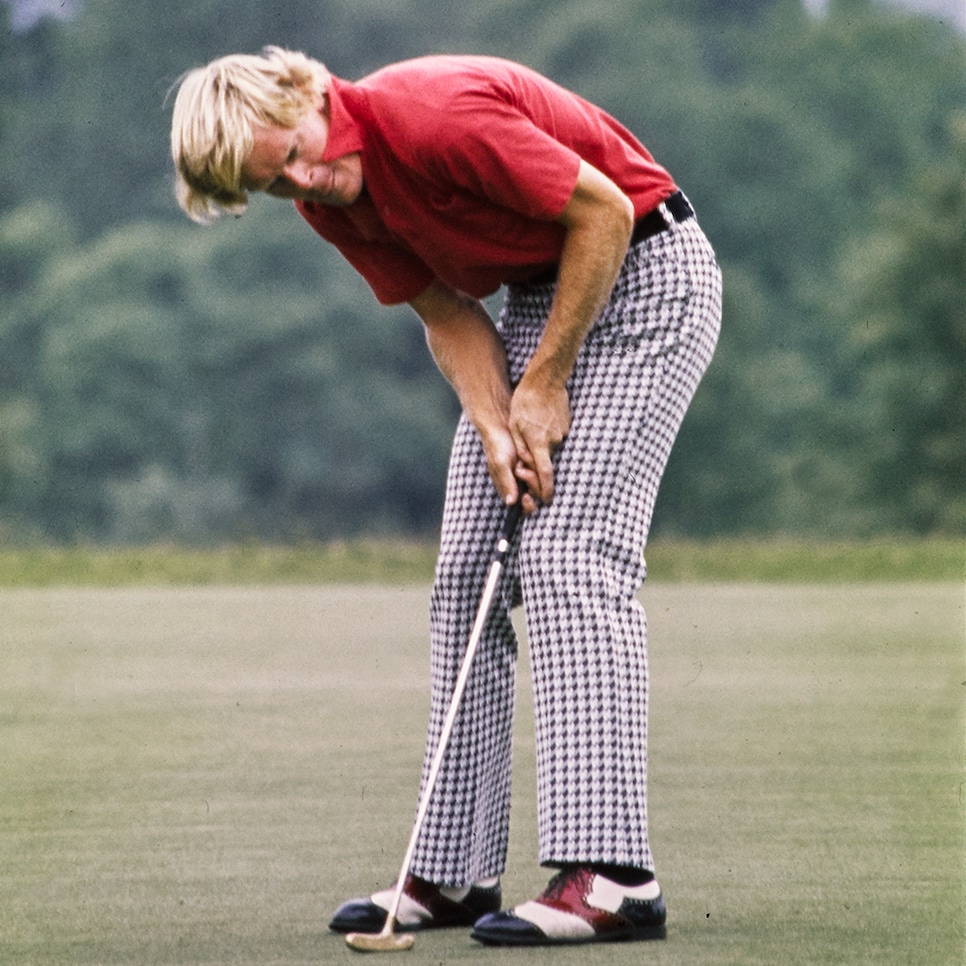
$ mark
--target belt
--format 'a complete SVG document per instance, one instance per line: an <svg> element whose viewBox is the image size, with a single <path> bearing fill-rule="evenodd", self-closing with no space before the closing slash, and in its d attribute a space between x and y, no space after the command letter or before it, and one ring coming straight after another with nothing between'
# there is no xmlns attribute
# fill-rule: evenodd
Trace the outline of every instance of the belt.
<svg viewBox="0 0 966 966"><path fill-rule="evenodd" d="M672 222L679 223L684 222L695 216L695 212L683 192L677 191L666 199L654 209L636 220L630 241L629 247L633 247L650 238L666 230ZM527 285L544 285L556 282L559 266L554 265L536 274L527 280Z"/></svg>
<svg viewBox="0 0 966 966"><path fill-rule="evenodd" d="M686 221L693 217L695 213L689 201L681 191L677 191L666 199L660 205L637 220L631 237L630 248L645 240L666 230L672 221L679 223Z"/></svg>

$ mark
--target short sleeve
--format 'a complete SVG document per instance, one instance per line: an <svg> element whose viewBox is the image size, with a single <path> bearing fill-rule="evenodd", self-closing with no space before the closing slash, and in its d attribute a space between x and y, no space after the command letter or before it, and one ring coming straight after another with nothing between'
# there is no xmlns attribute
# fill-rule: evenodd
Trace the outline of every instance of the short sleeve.
<svg viewBox="0 0 966 966"><path fill-rule="evenodd" d="M296 207L301 215L321 237L335 246L346 259L365 280L381 304L390 305L410 301L427 289L435 277L433 271L414 253L388 238L367 238L341 210L313 204L297 202Z"/></svg>
<svg viewBox="0 0 966 966"><path fill-rule="evenodd" d="M533 219L552 220L558 217L571 197L578 178L581 159L576 152L543 130L511 104L472 91L454 102L456 122L448 126L442 141L431 146L424 161L427 169L437 172L441 180L457 186L474 195Z"/></svg>

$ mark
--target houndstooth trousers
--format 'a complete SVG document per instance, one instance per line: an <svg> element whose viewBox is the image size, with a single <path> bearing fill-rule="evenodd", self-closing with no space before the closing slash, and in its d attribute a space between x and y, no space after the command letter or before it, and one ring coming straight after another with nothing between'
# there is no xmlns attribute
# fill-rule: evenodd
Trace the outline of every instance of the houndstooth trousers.
<svg viewBox="0 0 966 966"><path fill-rule="evenodd" d="M654 869L647 833L647 622L636 595L646 576L644 551L659 483L685 411L713 354L720 323L721 281L714 253L693 217L630 249L608 303L583 346L568 386L573 419L570 433L555 457L555 500L526 519L507 558L503 579L478 649L415 854L412 872L441 885L459 886L502 873L507 851L517 642L509 614L513 605L524 604L534 692L540 863L605 862ZM477 432L464 416L457 429L449 470L440 549L431 601L431 711L423 775L423 788L473 623L504 509L492 485ZM550 285L509 287L498 326L507 350L513 383L518 380L540 339L555 289Z"/></svg>

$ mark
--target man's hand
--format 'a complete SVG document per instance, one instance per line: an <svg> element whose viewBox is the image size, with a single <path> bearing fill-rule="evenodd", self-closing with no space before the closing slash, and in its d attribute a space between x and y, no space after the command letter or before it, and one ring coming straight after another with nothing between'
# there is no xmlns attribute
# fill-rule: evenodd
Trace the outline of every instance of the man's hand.
<svg viewBox="0 0 966 966"><path fill-rule="evenodd" d="M529 494L524 503L525 512L532 512L539 503L548 503L553 499L554 483L552 456L562 443L570 429L571 417L569 399L564 386L551 384L539 386L525 376L511 398L509 428L516 450L517 460L515 476L527 485Z"/></svg>

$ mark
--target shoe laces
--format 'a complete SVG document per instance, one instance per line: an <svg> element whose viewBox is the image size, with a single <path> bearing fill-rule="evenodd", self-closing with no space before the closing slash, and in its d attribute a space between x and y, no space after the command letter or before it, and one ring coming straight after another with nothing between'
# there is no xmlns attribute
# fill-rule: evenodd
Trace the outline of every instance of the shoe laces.
<svg viewBox="0 0 966 966"><path fill-rule="evenodd" d="M561 898L571 883L583 877L588 870L584 867L578 866L569 866L556 873L549 882L542 895L543 899L556 900Z"/></svg>

